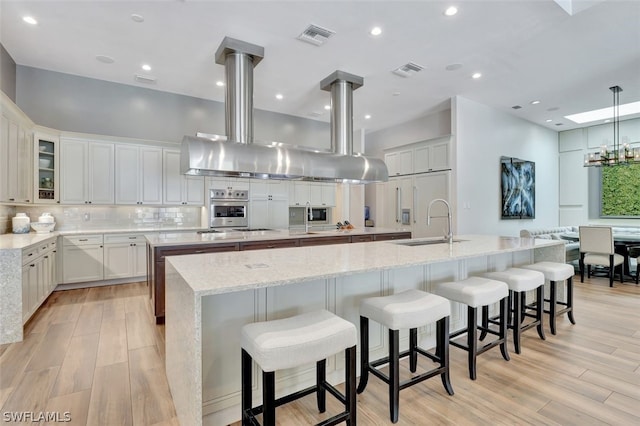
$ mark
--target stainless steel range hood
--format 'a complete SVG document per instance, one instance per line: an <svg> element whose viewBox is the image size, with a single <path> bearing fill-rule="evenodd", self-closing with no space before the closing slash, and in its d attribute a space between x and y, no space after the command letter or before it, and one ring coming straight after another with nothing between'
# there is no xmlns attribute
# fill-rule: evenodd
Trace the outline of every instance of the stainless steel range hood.
<svg viewBox="0 0 640 426"><path fill-rule="evenodd" d="M338 71L321 82L322 90L332 90L332 153L290 146L280 143L262 144L253 142L253 68L265 55L262 47L226 37L216 52L216 62L225 65L226 80L225 121L227 136L185 136L182 141L181 158L181 170L183 174L196 175L268 178L275 179L291 179L338 182L363 183L388 180L388 172L383 160L352 153L352 90L362 85L362 78Z"/></svg>

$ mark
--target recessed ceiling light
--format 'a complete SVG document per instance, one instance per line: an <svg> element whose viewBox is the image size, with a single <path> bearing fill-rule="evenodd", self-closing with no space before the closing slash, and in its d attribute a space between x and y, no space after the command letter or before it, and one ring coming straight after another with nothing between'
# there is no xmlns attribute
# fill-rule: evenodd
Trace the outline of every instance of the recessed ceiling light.
<svg viewBox="0 0 640 426"><path fill-rule="evenodd" d="M284 96L281 94L279 93L275 95L276 99L281 100L282 100Z"/></svg>
<svg viewBox="0 0 640 426"><path fill-rule="evenodd" d="M324 108L326 110L330 110L331 108L331 106L329 105L325 105Z"/></svg>
<svg viewBox="0 0 640 426"><path fill-rule="evenodd" d="M548 119L544 121L548 122L552 122L554 120L550 119Z"/></svg>
<svg viewBox="0 0 640 426"><path fill-rule="evenodd" d="M36 19L30 16L25 16L24 18L23 16L23 21L27 23L32 25L36 25L38 23Z"/></svg>
<svg viewBox="0 0 640 426"><path fill-rule="evenodd" d="M370 32L372 34L370 35L376 36L380 35L382 33L382 29L379 27L373 27Z"/></svg>
<svg viewBox="0 0 640 426"><path fill-rule="evenodd" d="M110 64L115 62L114 58L111 57L106 55L96 55L96 60L106 64Z"/></svg>
<svg viewBox="0 0 640 426"><path fill-rule="evenodd" d="M224 86L224 82L222 81L217 81L216 84L216 86L220 87Z"/></svg>
<svg viewBox="0 0 640 426"><path fill-rule="evenodd" d="M151 70L151 66L147 64L143 64L141 68L145 71L149 71Z"/></svg>
<svg viewBox="0 0 640 426"><path fill-rule="evenodd" d="M536 105L540 103L542 101L538 100L535 100L530 102L532 106L533 105Z"/></svg>
<svg viewBox="0 0 640 426"><path fill-rule="evenodd" d="M368 114L363 117L367 120L370 119L371 119L371 115Z"/></svg>
<svg viewBox="0 0 640 426"><path fill-rule="evenodd" d="M604 108L566 116L564 117L576 123L581 124L589 122L602 120L613 117L613 107ZM628 115L640 113L640 101L619 105L619 116L622 117Z"/></svg>
<svg viewBox="0 0 640 426"><path fill-rule="evenodd" d="M141 15L137 14L133 14L132 13L131 18L134 22L140 23L144 22L144 17Z"/></svg>
<svg viewBox="0 0 640 426"><path fill-rule="evenodd" d="M478 72L477 72L472 75L473 80L474 79L478 79L482 77L482 74Z"/></svg>
<svg viewBox="0 0 640 426"><path fill-rule="evenodd" d="M444 14L447 16L453 16L457 14L458 10L455 6L451 6L445 10Z"/></svg>
<svg viewBox="0 0 640 426"><path fill-rule="evenodd" d="M606 119L605 121L604 119L604 123L608 123L612 121L610 119Z"/></svg>
<svg viewBox="0 0 640 426"><path fill-rule="evenodd" d="M393 91L392 96L400 96L400 92L398 91L394 92Z"/></svg>

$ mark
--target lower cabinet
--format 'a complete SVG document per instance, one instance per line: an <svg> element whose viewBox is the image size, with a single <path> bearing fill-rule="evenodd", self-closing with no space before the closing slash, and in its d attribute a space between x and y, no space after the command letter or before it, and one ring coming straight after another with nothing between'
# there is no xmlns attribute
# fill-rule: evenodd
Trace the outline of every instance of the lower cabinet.
<svg viewBox="0 0 640 426"><path fill-rule="evenodd" d="M75 283L141 277L146 276L146 243L143 234L95 234L91 235L68 236L63 238L62 283L66 284Z"/></svg>
<svg viewBox="0 0 640 426"><path fill-rule="evenodd" d="M27 321L55 288L57 284L55 263L56 261L56 242L54 238L51 241L43 242L23 250L22 285L22 316L23 324Z"/></svg>

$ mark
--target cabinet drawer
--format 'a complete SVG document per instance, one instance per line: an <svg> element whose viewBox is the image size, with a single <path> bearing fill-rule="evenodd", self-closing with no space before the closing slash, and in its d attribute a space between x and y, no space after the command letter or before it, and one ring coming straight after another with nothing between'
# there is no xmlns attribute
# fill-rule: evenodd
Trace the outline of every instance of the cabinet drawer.
<svg viewBox="0 0 640 426"><path fill-rule="evenodd" d="M71 236L67 236L63 238L63 245L66 246L94 245L103 243L103 235L101 234L93 235L85 235Z"/></svg>
<svg viewBox="0 0 640 426"><path fill-rule="evenodd" d="M239 247L237 243L219 243L221 244L209 245L210 246L195 245L178 247L156 248L155 255L155 261L164 261L164 257L168 256L213 253L220 252L237 251Z"/></svg>
<svg viewBox="0 0 640 426"><path fill-rule="evenodd" d="M351 236L330 236L328 237L322 237L300 238L300 246L314 246L321 245L340 244L351 243Z"/></svg>
<svg viewBox="0 0 640 426"><path fill-rule="evenodd" d="M104 244L117 243L146 243L146 238L145 240L144 234L104 234Z"/></svg>
<svg viewBox="0 0 640 426"><path fill-rule="evenodd" d="M390 240L409 239L411 238L411 233L409 232L402 232L402 233L380 234L376 234L374 237L374 241L386 241Z"/></svg>
<svg viewBox="0 0 640 426"><path fill-rule="evenodd" d="M353 235L355 236L351 236L351 241L352 243L363 242L369 242L373 241L373 235Z"/></svg>
<svg viewBox="0 0 640 426"><path fill-rule="evenodd" d="M299 247L299 239L288 239L286 240L271 240L265 241L245 242L240 244L240 250L252 250L269 249L276 248Z"/></svg>
<svg viewBox="0 0 640 426"><path fill-rule="evenodd" d="M39 245L29 247L22 250L22 262L23 266L34 260L38 255L40 247L40 243Z"/></svg>

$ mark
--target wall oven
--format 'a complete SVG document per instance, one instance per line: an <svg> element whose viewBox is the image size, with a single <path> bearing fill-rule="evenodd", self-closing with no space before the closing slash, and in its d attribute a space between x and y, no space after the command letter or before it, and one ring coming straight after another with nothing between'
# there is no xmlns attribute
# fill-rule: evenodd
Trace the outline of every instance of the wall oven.
<svg viewBox="0 0 640 426"><path fill-rule="evenodd" d="M248 216L249 194L249 190L218 189L210 189L210 228L227 227L248 227Z"/></svg>

